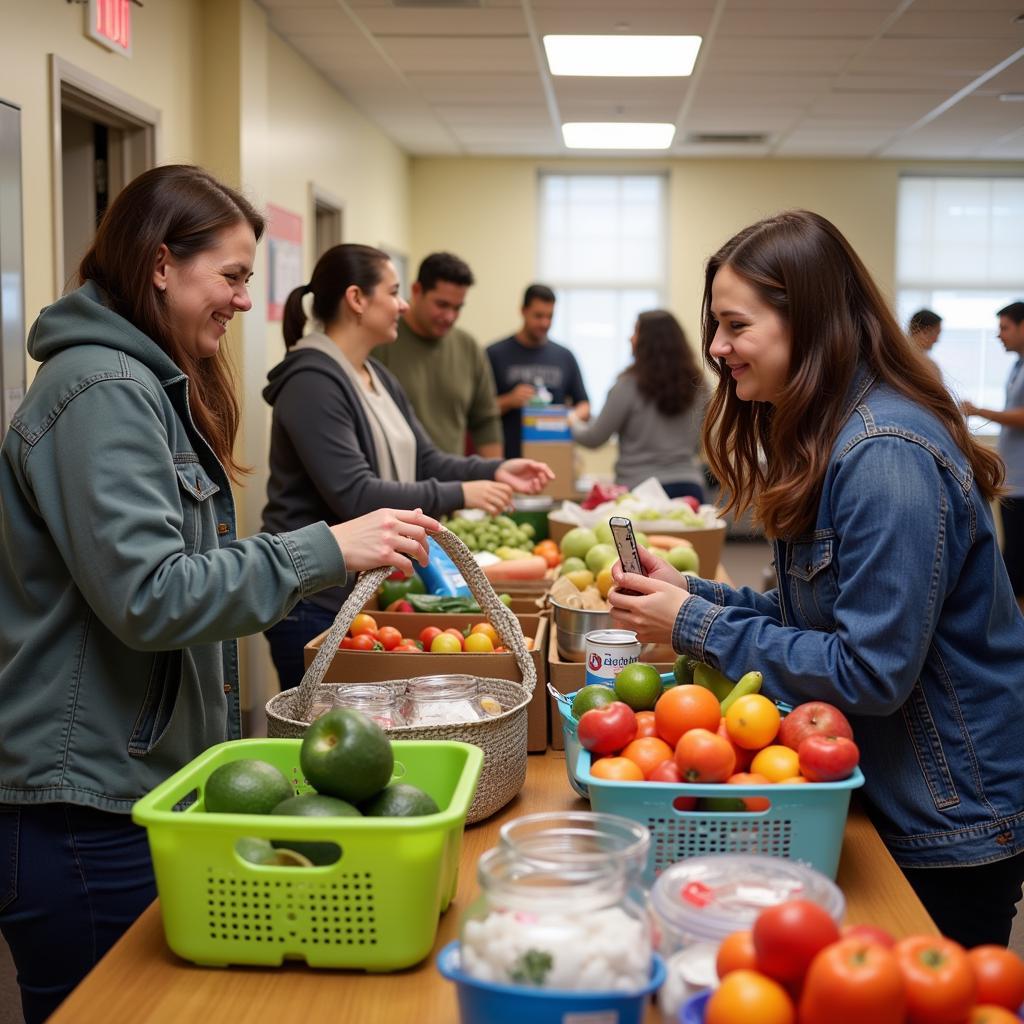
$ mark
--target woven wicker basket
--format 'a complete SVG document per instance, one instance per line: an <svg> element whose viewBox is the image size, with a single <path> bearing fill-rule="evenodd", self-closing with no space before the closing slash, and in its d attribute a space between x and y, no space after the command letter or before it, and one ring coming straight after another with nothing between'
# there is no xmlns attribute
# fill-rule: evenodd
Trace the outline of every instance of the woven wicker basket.
<svg viewBox="0 0 1024 1024"><path fill-rule="evenodd" d="M510 709L492 718L454 725L400 726L386 731L395 739L457 740L475 744L484 751L484 766L467 819L469 823L484 819L499 810L519 793L525 781L527 758L527 713L536 682L536 673L517 617L500 601L464 543L447 529L433 537L453 560L481 607L482 615L491 622L505 646L513 653L522 676L522 683L488 677L481 680L487 691ZM318 652L298 687L284 691L266 702L269 737L300 738L309 724L311 712L324 687L323 678L354 618L392 570L384 567L362 574L325 637ZM403 685L405 680L393 680L390 685Z"/></svg>

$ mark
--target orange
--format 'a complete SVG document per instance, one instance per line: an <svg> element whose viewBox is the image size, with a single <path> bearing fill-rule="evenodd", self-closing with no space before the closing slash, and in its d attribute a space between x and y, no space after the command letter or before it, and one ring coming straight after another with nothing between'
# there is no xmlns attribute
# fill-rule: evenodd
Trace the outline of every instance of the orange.
<svg viewBox="0 0 1024 1024"><path fill-rule="evenodd" d="M591 775L601 779L619 781L644 781L644 775L640 768L634 761L622 756L602 757L591 764Z"/></svg>
<svg viewBox="0 0 1024 1024"><path fill-rule="evenodd" d="M641 770L645 779L649 779L653 771L663 762L673 758L673 749L664 741L655 737L643 737L631 741L621 752L621 756L634 762Z"/></svg>
<svg viewBox="0 0 1024 1024"><path fill-rule="evenodd" d="M796 752L788 747L780 745L770 745L759 751L755 756L751 764L751 771L762 775L770 782L776 783L799 774L799 758Z"/></svg>
<svg viewBox="0 0 1024 1024"><path fill-rule="evenodd" d="M780 711L771 700L759 694L748 694L737 699L728 710L725 716L727 730L730 738L738 745L751 750L758 750L771 744L777 735L781 719Z"/></svg>
<svg viewBox="0 0 1024 1024"><path fill-rule="evenodd" d="M755 1021L759 1024L794 1024L796 1015L792 1000L780 984L755 971L747 969L738 969L730 972L722 980L720 985L712 994L706 1006L704 1020L705 1024L750 1024Z"/></svg>
<svg viewBox="0 0 1024 1024"><path fill-rule="evenodd" d="M682 735L690 729L701 728L713 732L717 730L721 717L720 702L711 692L703 687L691 684L686 684L669 688L658 700L654 709L658 736L674 747Z"/></svg>

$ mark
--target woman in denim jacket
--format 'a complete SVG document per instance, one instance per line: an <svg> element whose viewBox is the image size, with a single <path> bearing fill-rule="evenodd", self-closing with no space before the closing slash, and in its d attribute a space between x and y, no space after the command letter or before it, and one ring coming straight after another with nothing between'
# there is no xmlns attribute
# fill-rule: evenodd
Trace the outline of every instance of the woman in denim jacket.
<svg viewBox="0 0 1024 1024"><path fill-rule="evenodd" d="M753 506L773 545L778 588L765 594L680 575L642 551L647 578L616 572L618 585L641 595L610 594L616 622L650 642L671 637L673 646L737 678L750 668L764 671L766 694L792 704L823 699L849 715L861 753L867 806L883 840L941 930L966 945L1007 941L1024 871L1024 758L1016 732L1024 717L1024 628L997 545L989 506L1002 480L1002 462L971 437L953 401L923 357L905 338L863 264L836 227L814 213L792 211L759 222L738 234L708 261L703 304L703 349L718 382L703 433L710 468L730 492L729 509Z"/></svg>

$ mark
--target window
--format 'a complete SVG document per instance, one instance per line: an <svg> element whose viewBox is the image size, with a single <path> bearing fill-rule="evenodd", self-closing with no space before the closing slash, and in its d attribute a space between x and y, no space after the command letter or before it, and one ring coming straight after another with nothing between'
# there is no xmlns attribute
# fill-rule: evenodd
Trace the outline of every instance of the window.
<svg viewBox="0 0 1024 1024"><path fill-rule="evenodd" d="M983 407L1001 409L1005 402L1005 384L1016 357L1005 352L997 337L997 310L1023 296L1024 278L1024 178L941 178L905 177L900 182L897 239L897 311L904 328L917 308L930 308L943 318L941 338L930 352L952 392ZM999 426L973 418L971 425L980 433L997 434Z"/></svg>
<svg viewBox="0 0 1024 1024"><path fill-rule="evenodd" d="M542 174L540 181L539 280L555 289L557 300L551 335L572 350L578 359L593 407L599 411L616 377L632 360L630 341L638 312L663 306L667 279L666 182L662 175L572 175Z"/></svg>

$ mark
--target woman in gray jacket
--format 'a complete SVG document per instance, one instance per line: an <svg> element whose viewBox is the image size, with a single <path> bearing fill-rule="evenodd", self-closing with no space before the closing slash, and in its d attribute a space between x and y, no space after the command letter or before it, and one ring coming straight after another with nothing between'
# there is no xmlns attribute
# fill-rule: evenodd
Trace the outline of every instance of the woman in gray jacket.
<svg viewBox="0 0 1024 1024"><path fill-rule="evenodd" d="M426 533L440 526L422 513L385 510L336 527L317 520L294 532L238 538L230 484L244 472L231 455L239 417L221 341L233 316L252 307L247 288L264 220L243 197L198 168L178 165L151 169L130 183L111 205L79 270L81 287L43 311L29 334L29 353L42 364L3 441L0 484L0 927L13 953L28 1024L44 1020L156 895L146 836L128 817L134 801L211 745L240 735L236 637L267 629L305 595L344 583L348 573L387 563L405 571L426 556Z"/></svg>

